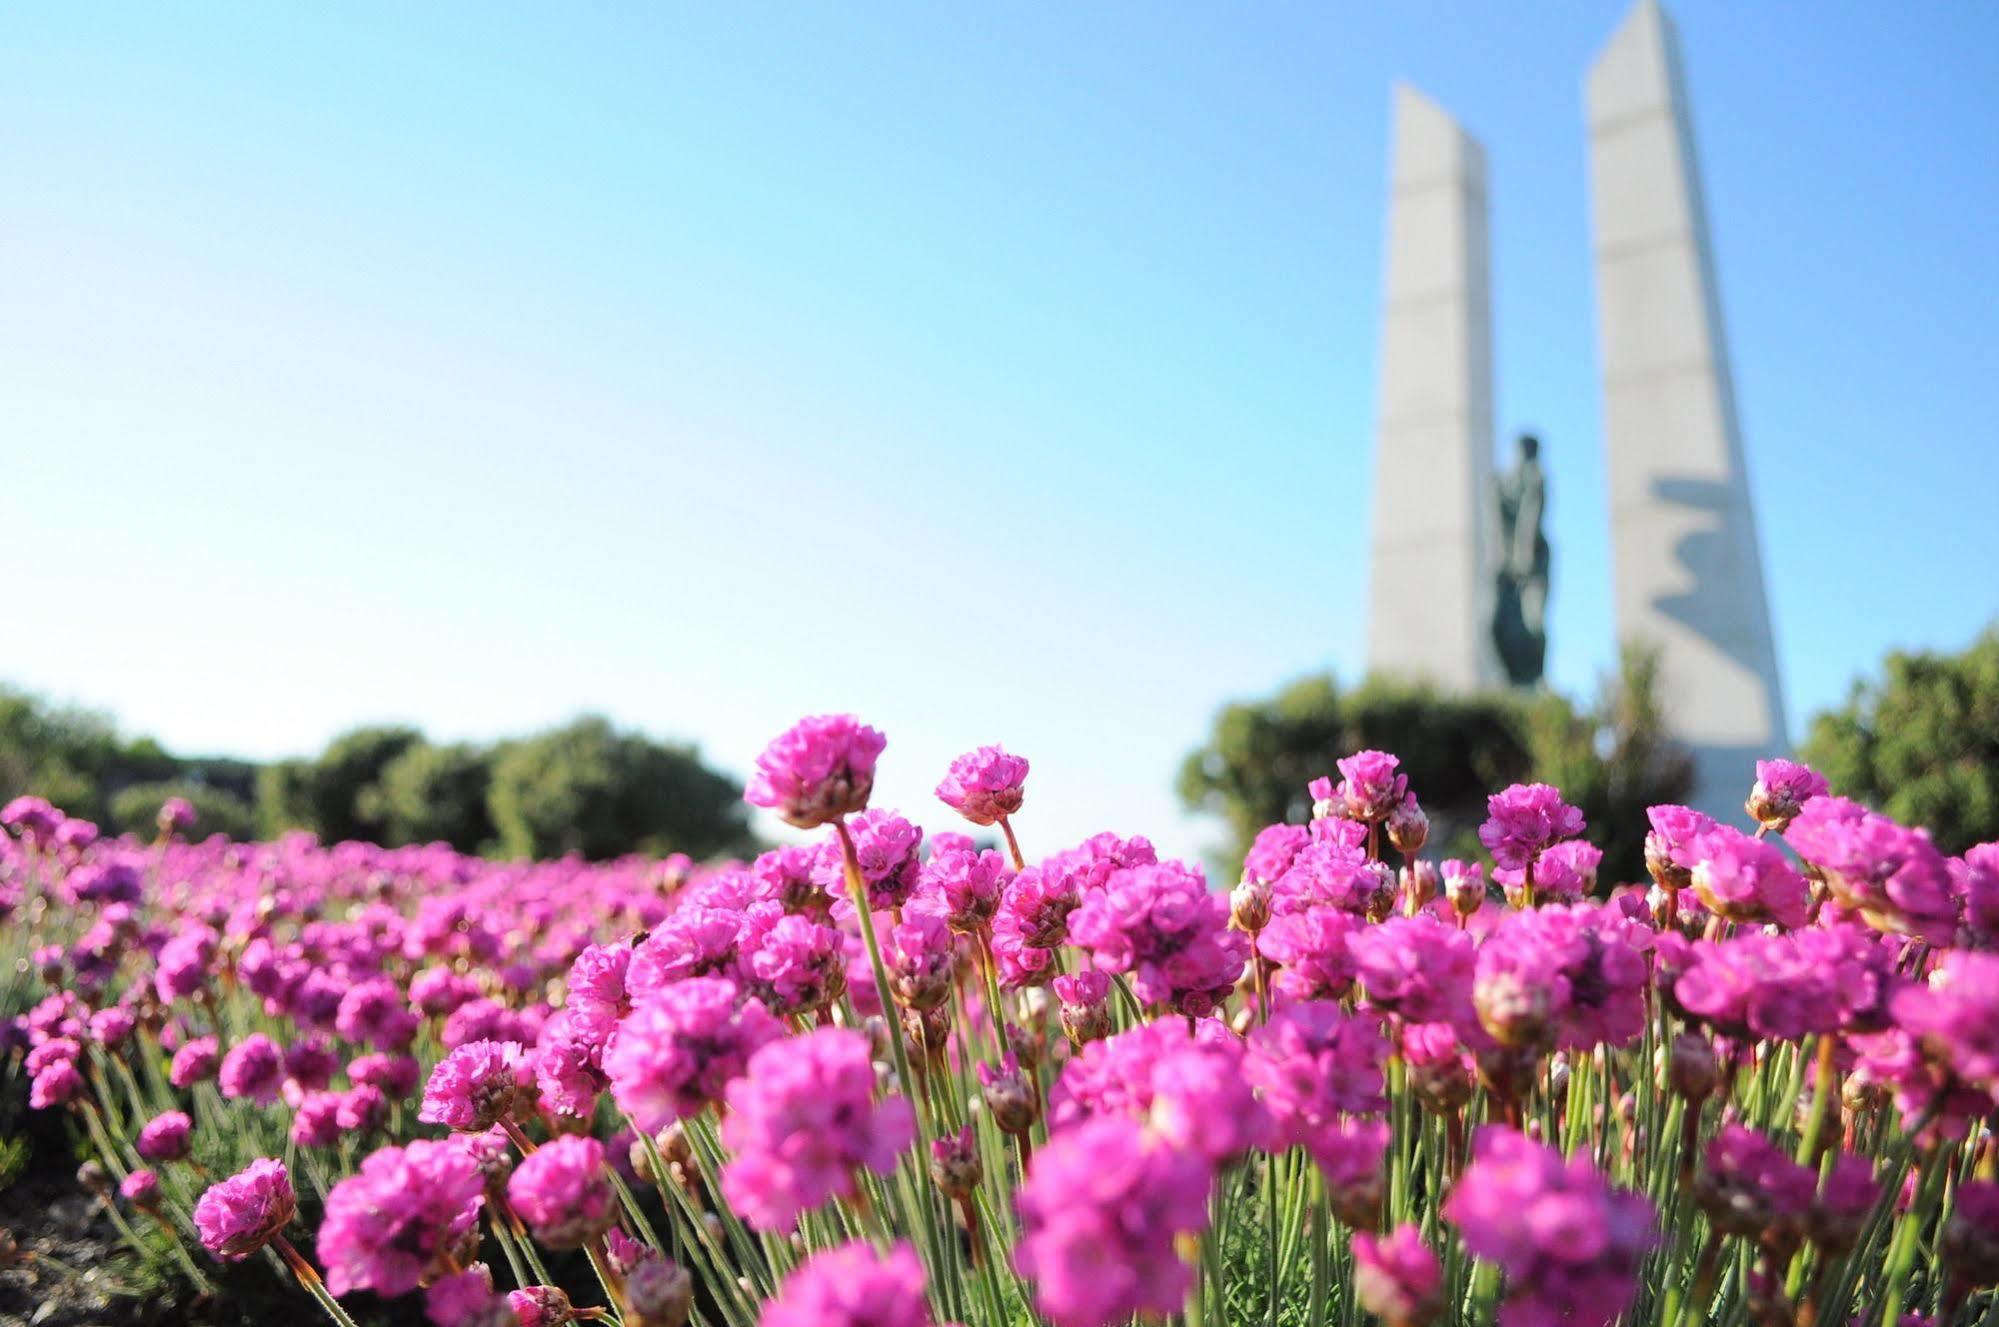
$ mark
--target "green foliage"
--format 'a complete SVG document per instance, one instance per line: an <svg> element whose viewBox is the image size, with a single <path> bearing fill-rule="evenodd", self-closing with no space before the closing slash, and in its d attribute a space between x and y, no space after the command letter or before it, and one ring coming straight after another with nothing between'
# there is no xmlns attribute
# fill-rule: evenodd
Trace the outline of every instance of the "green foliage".
<svg viewBox="0 0 1999 1327"><path fill-rule="evenodd" d="M188 763L175 758L151 739L122 740L109 717L90 710L51 705L35 696L0 685L0 803L29 792L45 797L71 813L103 824L117 792L135 785L179 778Z"/></svg>
<svg viewBox="0 0 1999 1327"><path fill-rule="evenodd" d="M388 765L425 740L418 730L404 726L363 726L336 737L315 761L281 761L269 767L259 787L266 832L291 827L311 829L325 842L380 838L383 826L378 785Z"/></svg>
<svg viewBox="0 0 1999 1327"><path fill-rule="evenodd" d="M1467 855L1476 850L1475 827L1484 819L1486 795L1514 782L1536 780L1558 785L1589 819L1591 839L1605 849L1604 880L1642 879L1644 807L1684 798L1692 780L1688 755L1665 734L1658 706L1655 656L1627 649L1619 672L1586 709L1554 693L1449 696L1423 685L1376 677L1344 693L1329 674L1300 679L1266 701L1229 704L1218 715L1207 743L1185 758L1177 785L1184 806L1221 817L1231 831L1224 862L1235 866L1259 828L1281 820L1303 821L1310 813L1308 781L1334 772L1334 760L1359 749L1376 748L1397 753L1432 823L1432 855Z"/></svg>
<svg viewBox="0 0 1999 1327"><path fill-rule="evenodd" d="M494 842L495 833L487 805L493 758L486 750L467 744L433 745L421 742L404 750L382 769L379 779L362 792L359 809L364 817L380 827L380 842L393 846L443 841L464 852L481 852Z"/></svg>
<svg viewBox="0 0 1999 1327"><path fill-rule="evenodd" d="M253 838L257 829L257 816L253 807L230 792L186 780L134 784L113 794L103 827L113 833L129 833L146 838L156 831L158 810L169 797L181 797L195 808L196 822L188 837L197 839L220 833L239 842Z"/></svg>
<svg viewBox="0 0 1999 1327"><path fill-rule="evenodd" d="M1999 627L1992 627L1960 653L1898 652L1888 655L1881 679L1856 683L1846 705L1815 717L1801 755L1830 780L1833 791L1864 801L1905 824L1926 826L1941 849L1956 854L1977 843L1999 839Z"/></svg>
<svg viewBox="0 0 1999 1327"><path fill-rule="evenodd" d="M637 734L620 732L602 717L586 716L562 727L501 746L494 756L487 805L505 855L545 857L574 853L596 860L632 851L683 852L697 858L752 849L747 813L736 784L702 765L695 748L659 744Z"/></svg>

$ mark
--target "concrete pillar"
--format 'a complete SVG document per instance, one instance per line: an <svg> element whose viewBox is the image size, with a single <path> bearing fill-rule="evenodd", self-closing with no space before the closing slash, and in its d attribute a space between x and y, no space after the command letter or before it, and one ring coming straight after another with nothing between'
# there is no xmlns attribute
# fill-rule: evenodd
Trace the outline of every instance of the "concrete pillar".
<svg viewBox="0 0 1999 1327"><path fill-rule="evenodd" d="M1398 85L1394 94L1394 132L1382 322L1377 466L1373 519L1368 669L1423 680L1459 692L1498 684L1500 674L1490 636L1491 575L1492 367L1484 150L1442 108L1412 88Z"/></svg>
<svg viewBox="0 0 1999 1327"><path fill-rule="evenodd" d="M1653 0L1640 0L1589 71L1586 88L1598 318L1618 634L1660 648L1666 718L1695 751L1698 775L1695 803L1710 813L1739 819L1756 758L1787 753L1788 745L1753 509L1747 485L1694 145L1686 115L1676 39L1668 17Z"/></svg>

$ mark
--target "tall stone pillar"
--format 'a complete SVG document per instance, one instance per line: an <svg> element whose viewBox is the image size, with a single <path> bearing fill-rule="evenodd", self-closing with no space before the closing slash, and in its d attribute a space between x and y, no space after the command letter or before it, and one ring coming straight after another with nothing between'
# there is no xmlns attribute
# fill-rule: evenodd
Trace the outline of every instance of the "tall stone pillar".
<svg viewBox="0 0 1999 1327"><path fill-rule="evenodd" d="M1695 151L1686 114L1676 38L1668 18L1653 0L1639 0L1589 72L1586 87L1598 317L1618 633L1621 640L1648 642L1660 649L1666 719L1694 750L1697 766L1696 804L1709 813L1739 818L1757 757L1786 753L1788 746L1754 515L1746 481Z"/></svg>
<svg viewBox="0 0 1999 1327"><path fill-rule="evenodd" d="M1498 670L1490 634L1491 571L1492 369L1484 154L1481 147L1439 106L1410 87L1398 86L1394 95L1394 134L1382 323L1377 467L1374 499L1368 659L1369 670L1423 679L1458 692L1497 684Z"/></svg>

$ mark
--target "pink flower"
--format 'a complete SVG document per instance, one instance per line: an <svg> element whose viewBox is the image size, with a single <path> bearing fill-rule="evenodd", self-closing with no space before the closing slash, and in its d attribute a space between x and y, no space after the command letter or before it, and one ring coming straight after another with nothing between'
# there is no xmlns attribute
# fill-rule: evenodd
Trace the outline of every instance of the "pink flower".
<svg viewBox="0 0 1999 1327"><path fill-rule="evenodd" d="M1010 987L1038 984L1053 975L1053 954L1067 939L1069 918L1082 899L1072 874L1049 862L1022 870L1005 889L994 920L992 950L1003 982Z"/></svg>
<svg viewBox="0 0 1999 1327"><path fill-rule="evenodd" d="M1242 1040L1216 1020L1199 1020L1191 1031L1183 1019L1169 1019L1140 1025L1118 1035L1090 1043L1068 1061L1050 1094L1050 1130L1059 1131L1103 1113L1118 1113L1149 1124L1161 1139L1199 1154L1218 1166L1238 1158L1253 1148L1267 1147L1274 1137L1269 1116L1253 1091L1254 1076L1245 1074L1246 1049Z"/></svg>
<svg viewBox="0 0 1999 1327"><path fill-rule="evenodd" d="M1974 935L1987 947L1999 946L1999 842L1977 845L1967 850L1962 857L1950 863L1953 885L1962 903L1965 919Z"/></svg>
<svg viewBox="0 0 1999 1327"><path fill-rule="evenodd" d="M772 901L753 904L745 918L737 954L737 974L744 989L775 1015L785 1016L809 1013L831 1004L846 986L844 942L841 932L802 915L785 913Z"/></svg>
<svg viewBox="0 0 1999 1327"><path fill-rule="evenodd" d="M1516 784L1488 799L1488 818L1478 829L1479 840L1493 856L1497 866L1510 870L1529 870L1542 851L1558 841L1579 836L1586 826L1581 812L1563 802L1559 790L1545 784Z"/></svg>
<svg viewBox="0 0 1999 1327"><path fill-rule="evenodd" d="M197 822L197 814L195 808L187 799L177 796L166 798L157 812L156 823L162 835L169 835L186 831Z"/></svg>
<svg viewBox="0 0 1999 1327"><path fill-rule="evenodd" d="M1473 1000L1484 1029L1506 1046L1533 1044L1540 1036L1551 1035L1556 1045L1576 1049L1628 1045L1642 1034L1645 1022L1644 990L1649 976L1644 954L1651 944L1651 932L1606 904L1568 904L1506 914L1477 951ZM1537 1006L1523 1022L1513 997L1523 991L1533 994Z"/></svg>
<svg viewBox="0 0 1999 1327"><path fill-rule="evenodd" d="M1954 951L1944 954L1926 984L1908 986L1893 995L1890 1008L1901 1029L1920 1046L1929 1061L1959 1083L1983 1091L1999 1106L1999 955Z"/></svg>
<svg viewBox="0 0 1999 1327"><path fill-rule="evenodd" d="M1800 856L1820 870L1837 898L1877 928L1917 936L1936 946L1948 945L1954 937L1959 910L1946 860L1922 831L1908 829L1842 798L1821 796L1810 799L1786 831L1787 840Z"/></svg>
<svg viewBox="0 0 1999 1327"><path fill-rule="evenodd" d="M601 1069L601 1039L593 1039L591 1029L579 1026L572 1011L565 1010L546 1023L532 1057L535 1082L543 1107L556 1113L582 1119L590 1118L609 1080Z"/></svg>
<svg viewBox="0 0 1999 1327"><path fill-rule="evenodd" d="M220 1058L218 1038L212 1036L203 1036L185 1043L173 1055L169 1068L169 1081L174 1087L184 1090L214 1075Z"/></svg>
<svg viewBox="0 0 1999 1327"><path fill-rule="evenodd" d="M631 1007L625 981L634 951L628 942L612 945L594 944L585 948L570 965L566 982L566 1009L580 1035L601 1042Z"/></svg>
<svg viewBox="0 0 1999 1327"><path fill-rule="evenodd" d="M1694 945L1676 973L1661 972L1659 983L1687 1012L1727 1036L1745 1040L1797 1040L1812 1032L1875 1031L1884 1026L1892 981L1892 951L1875 941L1865 928L1849 925L1837 928L1814 928L1777 936L1745 932L1718 943Z"/></svg>
<svg viewBox="0 0 1999 1327"><path fill-rule="evenodd" d="M1001 746L991 744L956 757L936 791L938 797L974 824L990 825L1017 812L1022 806L1024 781L1029 771L1027 759L1007 754Z"/></svg>
<svg viewBox="0 0 1999 1327"><path fill-rule="evenodd" d="M859 1168L887 1175L915 1134L911 1103L898 1096L875 1102L875 1074L867 1038L851 1029L825 1028L767 1044L750 1057L746 1072L729 1084L722 1139L736 1158L722 1168L722 1186L729 1203L753 1229L775 1232L791 1229L799 1214L835 1196L851 1197Z"/></svg>
<svg viewBox="0 0 1999 1327"><path fill-rule="evenodd" d="M1369 1004L1413 1023L1450 1023L1462 1026L1469 1020L1476 955L1472 936L1424 913L1413 917L1395 917L1376 925L1360 929L1348 943L1354 970L1363 985Z"/></svg>
<svg viewBox="0 0 1999 1327"><path fill-rule="evenodd" d="M1273 911L1280 916L1328 905L1360 916L1385 917L1392 907L1398 886L1394 871L1384 863L1369 859L1361 842L1341 836L1319 837L1300 851L1273 887ZM1365 834L1363 828L1353 821L1323 821L1315 823L1339 825Z"/></svg>
<svg viewBox="0 0 1999 1327"><path fill-rule="evenodd" d="M1034 1156L1016 1199L1024 1232L1014 1254L1017 1270L1034 1283L1035 1305L1057 1327L1109 1327L1139 1313L1166 1315L1178 1311L1192 1283L1192 1270L1176 1254L1176 1239L1206 1229L1212 1172L1199 1155L1148 1136L1139 1123L1119 1115L1102 1115L1055 1134Z"/></svg>
<svg viewBox="0 0 1999 1327"><path fill-rule="evenodd" d="M31 1108L40 1110L67 1103L80 1095L84 1088L84 1080L72 1057L53 1057L30 1071L32 1075L29 1098Z"/></svg>
<svg viewBox="0 0 1999 1327"><path fill-rule="evenodd" d="M1716 826L1693 844L1695 863L1692 874L1692 887L1709 910L1728 920L1743 923L1774 922L1793 930L1806 924L1809 910L1809 885L1773 842L1757 839L1727 826Z"/></svg>
<svg viewBox="0 0 1999 1327"><path fill-rule="evenodd" d="M183 1159L188 1155L192 1125L191 1119L185 1112L170 1110L157 1115L142 1128L136 1141L136 1150L141 1157L149 1161L164 1162Z"/></svg>
<svg viewBox="0 0 1999 1327"><path fill-rule="evenodd" d="M988 930L1005 891L1015 874L998 851L934 845L934 852L919 874L919 891L934 891L944 906L947 922L953 931L975 935Z"/></svg>
<svg viewBox="0 0 1999 1327"><path fill-rule="evenodd" d="M1386 1108L1383 1067L1389 1050L1379 1014L1348 1014L1332 1002L1316 1001L1285 1006L1253 1033L1245 1072L1277 1122L1285 1145L1308 1145L1314 1136L1346 1114L1376 1114Z"/></svg>
<svg viewBox="0 0 1999 1327"><path fill-rule="evenodd" d="M226 1099L246 1098L263 1106L277 1100L284 1075L283 1056L275 1041L256 1032L231 1049L222 1060L219 1078L220 1092Z"/></svg>
<svg viewBox="0 0 1999 1327"><path fill-rule="evenodd" d="M1068 923L1073 942L1090 951L1099 970L1132 973L1134 990L1143 1002L1197 1017L1207 1014L1227 998L1242 975L1249 952L1249 937L1229 927L1229 904L1225 897L1211 893L1199 872L1176 862L1132 867L1113 874L1102 891L1089 893Z"/></svg>
<svg viewBox="0 0 1999 1327"><path fill-rule="evenodd" d="M1961 1185L1941 1239L1940 1260L1960 1284L1984 1286L1999 1284L1999 1183L1974 1179Z"/></svg>
<svg viewBox="0 0 1999 1327"><path fill-rule="evenodd" d="M921 868L920 852L924 831L891 810L877 808L864 811L847 823L862 881L866 887L869 904L875 911L885 911L906 904L917 885ZM814 880L834 898L846 900L848 896L843 856L837 844L827 842L815 870Z"/></svg>
<svg viewBox="0 0 1999 1327"><path fill-rule="evenodd" d="M364 1288L387 1298L403 1294L446 1270L446 1261L475 1228L484 1199L485 1179L470 1150L457 1137L441 1141L417 1140L404 1147L384 1147L365 1158L357 1172L336 1184L328 1195L316 1245L328 1288L336 1296Z"/></svg>
<svg viewBox="0 0 1999 1327"><path fill-rule="evenodd" d="M1392 754L1374 750L1364 750L1335 762L1342 777L1337 792L1350 818L1367 823L1377 823L1383 820L1403 802L1408 790L1408 779L1399 772L1399 759Z"/></svg>
<svg viewBox="0 0 1999 1327"><path fill-rule="evenodd" d="M886 1255L878 1255L870 1245L856 1241L814 1254L787 1277L775 1297L762 1308L758 1327L932 1327L922 1265L909 1244L898 1241Z"/></svg>
<svg viewBox="0 0 1999 1327"><path fill-rule="evenodd" d="M1440 1310L1441 1268L1436 1255L1423 1240L1419 1228L1405 1223L1384 1237L1358 1230L1352 1237L1351 1247L1355 1262L1355 1295L1361 1307L1394 1327L1416 1327L1432 1320Z"/></svg>
<svg viewBox="0 0 1999 1327"><path fill-rule="evenodd" d="M10 829L28 843L48 842L67 817L44 798L30 795L20 795L8 802L4 808L0 808L0 828Z"/></svg>
<svg viewBox="0 0 1999 1327"><path fill-rule="evenodd" d="M425 1317L435 1327L517 1327L518 1321L505 1297L494 1289L490 1270L483 1263L476 1263L465 1270L438 1278L425 1291Z"/></svg>
<svg viewBox="0 0 1999 1327"><path fill-rule="evenodd" d="M1323 905L1275 916L1256 937L1256 948L1262 957L1280 966L1271 984L1275 996L1298 1001L1343 998L1352 988L1355 972L1352 941L1368 929L1362 916L1337 908Z"/></svg>
<svg viewBox="0 0 1999 1327"><path fill-rule="evenodd" d="M1559 1152L1502 1126L1486 1126L1474 1138L1474 1160L1450 1191L1443 1208L1444 1219L1457 1226L1470 1253L1498 1264L1508 1281L1503 1320L1509 1323L1571 1323L1608 1327L1631 1301L1642 1260L1658 1239L1653 1208L1643 1196L1610 1188L1582 1151L1566 1161Z"/></svg>
<svg viewBox="0 0 1999 1327"><path fill-rule="evenodd" d="M341 1094L333 1091L309 1091L302 1097L295 1109L289 1137L297 1147L312 1149L331 1147L338 1142L341 1132L339 1117Z"/></svg>
<svg viewBox="0 0 1999 1327"><path fill-rule="evenodd" d="M1667 804L1650 807L1647 814L1651 829L1645 840L1647 870L1660 885L1674 889L1684 888L1691 884L1691 873L1698 859L1697 843L1717 827L1717 822L1704 814L1683 806Z"/></svg>
<svg viewBox="0 0 1999 1327"><path fill-rule="evenodd" d="M871 793L876 762L887 741L881 733L849 715L806 717L771 742L757 760L757 771L746 788L745 799L754 805L773 809L795 827L810 829L866 808Z"/></svg>
<svg viewBox="0 0 1999 1327"><path fill-rule="evenodd" d="M1796 1231L1812 1207L1818 1178L1812 1169L1794 1161L1762 1134L1734 1122L1726 1123L1707 1148L1704 1169L1697 1178L1693 1195L1716 1229L1726 1234L1766 1239L1786 1225Z"/></svg>
<svg viewBox="0 0 1999 1327"><path fill-rule="evenodd" d="M1258 833L1244 861L1244 878L1273 885L1289 868L1296 857L1311 841L1311 831L1304 826L1281 823L1268 826Z"/></svg>
<svg viewBox="0 0 1999 1327"><path fill-rule="evenodd" d="M119 1187L120 1194L131 1205L142 1210L154 1206L158 1200L160 1181L157 1172L151 1169L143 1168L130 1171Z"/></svg>
<svg viewBox="0 0 1999 1327"><path fill-rule="evenodd" d="M508 1292L507 1301L519 1327L563 1327L574 1319L574 1306L565 1291L553 1285L535 1285Z"/></svg>
<svg viewBox="0 0 1999 1327"><path fill-rule="evenodd" d="M366 1084L379 1087L386 1095L399 1099L407 1097L415 1090L421 1069L415 1059L407 1055L392 1056L380 1053L369 1053L357 1057L348 1064L347 1071L350 1082L358 1086Z"/></svg>
<svg viewBox="0 0 1999 1327"><path fill-rule="evenodd" d="M743 912L691 904L674 913L635 947L624 976L623 1002L630 1005L688 978L728 975L737 965L745 921Z"/></svg>
<svg viewBox="0 0 1999 1327"><path fill-rule="evenodd" d="M691 1117L720 1099L730 1081L743 1073L755 1051L782 1035L783 1028L756 999L742 999L735 983L723 978L688 978L643 999L619 1025L602 1058L614 1099L640 1129L652 1134L678 1119Z"/></svg>
<svg viewBox="0 0 1999 1327"><path fill-rule="evenodd" d="M341 998L335 1018L335 1027L341 1036L352 1042L367 1044L380 1051L393 1052L408 1049L418 1030L421 1021L410 1009L405 993L387 977L374 977L355 984Z"/></svg>
<svg viewBox="0 0 1999 1327"><path fill-rule="evenodd" d="M1580 839L1555 843L1543 851L1534 865L1534 897L1537 902L1580 902L1595 893L1602 850ZM1509 902L1516 907L1525 906L1525 870L1494 869L1494 878L1504 887Z"/></svg>
<svg viewBox="0 0 1999 1327"><path fill-rule="evenodd" d="M265 1158L253 1160L244 1171L208 1187L197 1203L192 1217L203 1246L219 1258L232 1261L244 1260L279 1235L295 1213L296 1200L286 1168L281 1161Z"/></svg>
<svg viewBox="0 0 1999 1327"><path fill-rule="evenodd" d="M426 1084L418 1117L421 1122L443 1124L457 1131L480 1132L511 1116L533 1081L533 1070L522 1044L510 1041L473 1041L456 1048L435 1066Z"/></svg>
<svg viewBox="0 0 1999 1327"><path fill-rule="evenodd" d="M1826 779L1808 766L1783 759L1757 761L1756 779L1746 803L1746 809L1758 823L1775 832L1782 832L1811 798L1827 794L1829 785Z"/></svg>
<svg viewBox="0 0 1999 1327"><path fill-rule="evenodd" d="M617 1200L605 1168L605 1150L597 1139L585 1136L564 1135L537 1149L515 1168L507 1184L508 1202L532 1229L536 1238L551 1249L578 1249L617 1222Z"/></svg>

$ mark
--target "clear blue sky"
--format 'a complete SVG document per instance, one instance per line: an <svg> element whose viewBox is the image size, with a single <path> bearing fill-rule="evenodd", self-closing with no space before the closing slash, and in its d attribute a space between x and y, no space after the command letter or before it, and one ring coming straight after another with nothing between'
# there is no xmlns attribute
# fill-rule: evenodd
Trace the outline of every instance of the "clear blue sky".
<svg viewBox="0 0 1999 1327"><path fill-rule="evenodd" d="M0 615L0 677L111 711L180 750L302 753L357 720L412 719L440 736L491 737L597 708L745 770L764 739L804 711L853 708L889 732L882 796L938 821L927 791L955 750L1000 738L1036 762L1023 834L1039 850L1109 827L1191 851L1207 834L1176 812L1171 775L1218 703L1327 665L1352 678L1362 651L1388 89L1406 77L1456 112L1488 148L1501 428L1545 436L1553 484L1553 680L1585 690L1612 655L1580 100L1581 75L1625 5L1623 1L1536 5L527 5L19 5L0 18L0 531L9 588ZM1999 243L1999 9L1981 4L1680 4L1680 22L1793 729L1893 646L1961 645L1999 609Z"/></svg>

